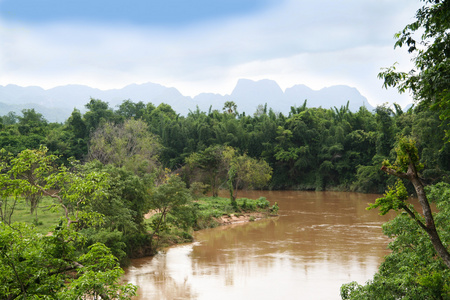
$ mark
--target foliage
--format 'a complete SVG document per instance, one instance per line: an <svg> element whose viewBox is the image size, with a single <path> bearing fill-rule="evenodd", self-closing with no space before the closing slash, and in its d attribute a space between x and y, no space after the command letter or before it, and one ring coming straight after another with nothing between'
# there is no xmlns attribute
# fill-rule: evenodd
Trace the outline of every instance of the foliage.
<svg viewBox="0 0 450 300"><path fill-rule="evenodd" d="M407 197L406 190L402 184L397 184L396 189L385 195L384 199L377 200L375 207L379 207L383 214L392 209L403 209L428 235L435 249L446 265L450 268L450 254L447 248L439 236L437 230L429 201L424 188L424 183L420 176L419 172L423 167L420 161L414 140L403 137L399 139L398 143L395 149L397 154L396 162L392 164L387 161L383 162L382 170L388 174L409 181L413 186L423 212L422 216L415 211L413 206L408 206L403 204Z"/></svg>
<svg viewBox="0 0 450 300"><path fill-rule="evenodd" d="M136 287L130 284L120 284L120 277L123 271L119 268L116 260L105 246L101 244L94 244L86 254L79 253L76 246L83 242L82 238L66 226L60 225L56 228L51 236L42 236L36 233L34 228L17 222L10 226L0 221L0 298L5 299L77 299L100 296L104 299L129 299L136 293Z"/></svg>
<svg viewBox="0 0 450 300"><path fill-rule="evenodd" d="M145 239L141 239L141 235L147 234L144 215L148 213L151 208L149 190L153 183L153 177L149 176L140 177L125 168L119 168L112 165L103 165L97 161L85 164L84 168L85 172L89 172L94 171L108 173L108 185L102 196L91 200L89 209L102 215L104 221L100 224L83 229L82 233L86 235L88 239L88 245L98 242L102 242L109 247L122 264L126 263L128 257L136 255L134 253L145 252L149 244Z"/></svg>
<svg viewBox="0 0 450 300"><path fill-rule="evenodd" d="M12 216L15 210L18 201L18 197L8 197L2 196L0 199L0 222L3 222L7 224L11 224Z"/></svg>
<svg viewBox="0 0 450 300"><path fill-rule="evenodd" d="M97 159L104 164L112 164L118 167L123 167L137 174L152 173L158 164L158 154L161 148L157 138L147 130L147 126L143 121L131 119L128 119L123 123L115 125L113 123L107 122L98 127L91 135L89 151L89 160Z"/></svg>
<svg viewBox="0 0 450 300"><path fill-rule="evenodd" d="M223 107L223 111L229 114L236 114L237 112L237 106L234 101L226 101Z"/></svg>
<svg viewBox="0 0 450 300"><path fill-rule="evenodd" d="M206 195L207 192L210 186L201 182L193 182L190 186L189 190L190 190L192 197L197 200L200 197Z"/></svg>
<svg viewBox="0 0 450 300"><path fill-rule="evenodd" d="M390 187L388 191L384 195L384 197L378 198L376 199L375 203L369 205L368 209L374 209L378 208L380 212L380 215L386 215L389 211L393 210L398 212L407 207L406 200L409 200L409 195L402 181L398 179L395 187ZM408 209L414 210L413 206L409 205Z"/></svg>
<svg viewBox="0 0 450 300"><path fill-rule="evenodd" d="M166 182L154 189L150 196L150 202L151 208L157 212L157 216L153 218L152 222L150 225L152 231L151 234L152 239L157 235L167 230L167 219L169 215L187 204L191 201L191 194L179 176L175 175L171 175L166 178ZM154 247L157 248L158 244Z"/></svg>
<svg viewBox="0 0 450 300"><path fill-rule="evenodd" d="M230 156L225 155L225 159L229 161L228 181L232 203L234 204L237 194L238 188L245 188L249 187L254 188L262 188L268 183L272 175L272 169L267 162L261 159L259 160L250 157L245 154L241 155L237 155L233 152L228 154Z"/></svg>
<svg viewBox="0 0 450 300"><path fill-rule="evenodd" d="M450 76L450 66L449 62L450 54L449 48L450 40L448 33L450 26L450 2L447 0L424 0L424 5L417 11L415 21L410 24L406 25L402 31L396 34L396 38L395 47L401 47L406 46L411 55L414 66L409 72L398 72L395 65L384 70L378 76L384 80L384 87L397 87L400 92L411 91L415 99L422 105L438 110L443 125L446 130L446 136L448 141L450 138L450 132L448 129L448 122L450 118L450 95L448 87Z"/></svg>
<svg viewBox="0 0 450 300"><path fill-rule="evenodd" d="M102 222L101 215L88 209L91 200L101 196L107 185L107 177L106 173L98 172L94 171L85 173L80 170L75 163L71 169L63 165L59 167L55 166L56 156L47 154L47 148L42 147L38 150L24 150L15 157L9 154L2 162L2 174L0 174L0 190L2 197L16 197L23 194L32 194L41 193L55 199L55 204L64 210L64 215L67 221L67 226L77 222L81 227L83 223L92 224ZM23 174L30 174L25 178L21 177Z"/></svg>
<svg viewBox="0 0 450 300"><path fill-rule="evenodd" d="M191 175L195 181L200 181L207 183L211 188L213 196L217 196L221 180L226 176L227 163L224 159L224 151L226 151L226 148L221 146L215 145L216 146L211 146L202 151L197 152L193 153L185 159L186 163L186 167L189 172L195 173L195 177Z"/></svg>
<svg viewBox="0 0 450 300"><path fill-rule="evenodd" d="M88 134L94 131L102 124L108 121L112 121L114 122L119 119L114 114L113 110L109 107L108 103L100 100L91 98L89 102L84 106L89 110L83 115L84 123L86 127L86 130Z"/></svg>
<svg viewBox="0 0 450 300"><path fill-rule="evenodd" d="M341 299L448 299L450 295L450 271L437 254L428 236L407 213L400 213L395 219L383 225L383 233L394 240L388 245L392 252L387 256L372 280L363 285L354 282L341 286ZM449 212L450 184L441 183L434 186L427 187L427 194L432 202L436 204L438 211L435 215L436 226L440 236L447 245L450 241L450 235L448 230L450 217Z"/></svg>
<svg viewBox="0 0 450 300"><path fill-rule="evenodd" d="M388 159L395 160L391 151L397 135L412 136L417 142L418 153L425 168L421 173L427 183L435 183L450 178L450 146L442 140L445 136L444 127L440 126L439 111L430 111L422 104L404 113L398 105L391 106L383 105L371 112L362 106L358 112L349 112L348 105L331 109L307 108L305 102L299 106L293 106L289 114L275 113L273 109L261 106L259 112L253 116L212 110L204 113L197 108L186 116L180 116L167 103L156 107L152 104L126 100L114 110L101 100L91 99L86 114L75 109L65 124L50 123L38 118L33 130L19 130L18 116L10 114L3 117L3 123L0 127L0 146L15 155L26 149L39 149L40 145L45 145L49 153L57 156L57 163L70 166L70 156L85 162L89 153L105 154L110 160L102 160L102 154L98 158L104 163L113 163L117 166L125 166L140 176L151 170L158 172L164 168L179 170L187 184L197 181L209 185L215 196L219 187L226 187L228 167L221 162L222 152L228 147L232 147L236 152L258 160L265 160L273 170L272 177L265 187L272 189L332 190L350 190L382 193L393 181L379 170L379 162ZM139 145L140 150L125 147L125 145ZM96 142L88 143L96 136Z"/></svg>

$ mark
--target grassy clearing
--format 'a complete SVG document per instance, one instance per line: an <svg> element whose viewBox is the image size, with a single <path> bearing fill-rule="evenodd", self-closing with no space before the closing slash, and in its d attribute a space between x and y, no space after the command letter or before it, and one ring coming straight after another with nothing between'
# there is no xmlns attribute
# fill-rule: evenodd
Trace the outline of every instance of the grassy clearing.
<svg viewBox="0 0 450 300"><path fill-rule="evenodd" d="M244 198L237 199L238 207L237 211L233 208L229 198L217 197L202 197L195 201L191 205L191 219L190 224L193 230L197 230L216 227L220 225L216 220L224 215L238 215L250 212L270 212L269 201L262 197L256 200ZM14 222L23 222L35 225L38 231L43 234L46 234L54 229L63 215L62 209L58 208L49 208L53 203L53 199L49 197L43 197L38 206L37 213L37 222L35 213L30 214L30 207L23 198L18 200L11 221ZM191 240L192 231L188 231L178 228L178 218L168 217L167 231L159 237L168 240L164 244L174 244L182 242L187 242ZM149 218L146 222L148 224L152 223L153 218Z"/></svg>
<svg viewBox="0 0 450 300"><path fill-rule="evenodd" d="M35 225L38 232L43 234L47 234L48 232L53 230L58 223L60 218L63 217L63 213L62 209L58 208L49 208L53 203L53 199L49 197L43 197L40 202L37 209L37 221L36 218L36 213L30 214L30 207L23 198L20 198L17 203L13 214L11 220L13 222L22 222Z"/></svg>

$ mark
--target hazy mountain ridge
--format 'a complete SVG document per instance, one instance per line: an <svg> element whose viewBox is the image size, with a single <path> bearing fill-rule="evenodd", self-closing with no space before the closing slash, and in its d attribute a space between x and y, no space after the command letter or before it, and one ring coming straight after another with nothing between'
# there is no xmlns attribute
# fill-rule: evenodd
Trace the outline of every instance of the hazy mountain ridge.
<svg viewBox="0 0 450 300"><path fill-rule="evenodd" d="M350 101L349 110L356 111L363 105L370 111L374 109L356 88L341 85L329 87L316 91L304 85L296 85L283 91L275 81L266 79L258 81L254 81L247 79L240 79L230 95L224 95L209 93L202 93L194 97L184 96L175 87L166 87L156 83L132 84L120 89L101 90L82 85L72 85L60 86L46 90L37 86L23 87L15 85L0 86L0 115L4 115L11 111L18 113L25 108L33 108L51 122L64 122L75 108L85 111L84 105L89 102L90 98L100 99L109 103L110 107L115 108L125 100L129 99L135 102L141 101L145 103L151 102L156 106L162 103L167 103L178 113L185 115L199 107L201 111L207 111L211 108L221 110L225 101L235 101L240 113L244 112L248 115L252 115L256 110L259 104L263 105L267 103L267 107L277 112L288 113L291 106L301 106L307 98L307 107L321 107L325 108L340 107Z"/></svg>

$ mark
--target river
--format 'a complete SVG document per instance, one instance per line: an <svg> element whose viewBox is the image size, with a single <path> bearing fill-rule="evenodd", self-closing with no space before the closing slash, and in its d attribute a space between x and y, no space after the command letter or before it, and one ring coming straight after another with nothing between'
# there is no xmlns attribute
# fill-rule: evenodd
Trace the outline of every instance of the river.
<svg viewBox="0 0 450 300"><path fill-rule="evenodd" d="M389 216L379 216L377 210L366 211L367 204L373 201L381 195L340 192L270 191L241 191L238 196L251 198L266 197L272 204L277 201L280 208L278 217L242 224L237 224L199 231L195 235L195 243L172 247L151 258L135 259L126 271L124 281L139 285L138 299L227 299L231 300L250 299L340 299L340 286L351 281L363 283L372 277L388 251L386 247L389 241L382 233L380 225L388 220Z"/></svg>

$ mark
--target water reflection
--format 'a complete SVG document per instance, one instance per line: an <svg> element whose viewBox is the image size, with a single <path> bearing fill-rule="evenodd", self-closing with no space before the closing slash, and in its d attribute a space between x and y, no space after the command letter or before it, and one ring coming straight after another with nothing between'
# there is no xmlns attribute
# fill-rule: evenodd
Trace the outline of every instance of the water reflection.
<svg viewBox="0 0 450 300"><path fill-rule="evenodd" d="M245 224L237 224L199 232L195 235L196 243L174 247L152 258L135 260L126 273L125 280L139 285L139 299L334 299L339 299L339 289L342 284L355 280L362 283L372 277L385 254L388 240L382 235L380 225L388 219L379 216L376 211L366 211L367 204L380 195L365 195L353 193L318 192L264 192L264 196L272 203L276 201L280 204L279 217ZM245 196L251 198L258 198L262 192L248 192Z"/></svg>

